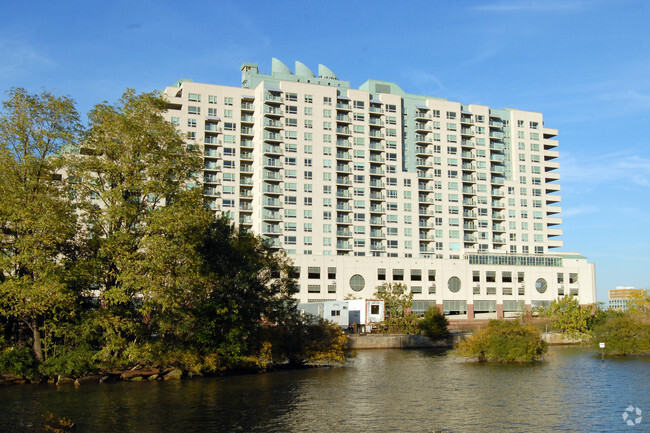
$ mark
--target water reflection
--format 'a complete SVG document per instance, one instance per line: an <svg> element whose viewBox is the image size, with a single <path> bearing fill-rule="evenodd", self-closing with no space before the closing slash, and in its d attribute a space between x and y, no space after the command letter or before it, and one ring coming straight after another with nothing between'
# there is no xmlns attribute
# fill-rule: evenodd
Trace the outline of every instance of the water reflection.
<svg viewBox="0 0 650 433"><path fill-rule="evenodd" d="M466 362L441 352L387 350L383 351L362 351L356 359L342 368L318 369L178 382L119 383L56 388L49 386L17 386L0 389L0 431L34 431L25 426L47 411L74 419L79 431L106 432L327 432L337 431L420 432L436 429L451 432L623 431L627 428L622 422L621 413L630 403L650 413L650 395L647 384L650 378L649 357L601 361L581 348L553 348L554 357L540 365L482 365Z"/></svg>

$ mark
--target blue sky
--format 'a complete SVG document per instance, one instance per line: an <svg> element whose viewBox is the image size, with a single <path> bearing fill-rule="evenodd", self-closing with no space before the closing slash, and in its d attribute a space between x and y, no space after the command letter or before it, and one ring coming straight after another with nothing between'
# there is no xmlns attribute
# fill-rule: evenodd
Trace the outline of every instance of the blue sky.
<svg viewBox="0 0 650 433"><path fill-rule="evenodd" d="M606 290L622 284L650 288L650 137L650 40L650 2L642 0L523 0L370 2L208 1L18 2L6 1L0 19L0 90L23 86L34 93L42 88L74 98L83 114L102 100L115 101L127 86L143 91L163 88L184 77L194 81L239 86L241 63L258 63L262 73L270 73L272 56L292 67L297 59L315 71L322 62L355 88L370 78L397 82L405 91L500 108L511 107L544 113L546 126L559 129L559 139L564 251L580 252L596 264L599 300L607 300Z"/></svg>

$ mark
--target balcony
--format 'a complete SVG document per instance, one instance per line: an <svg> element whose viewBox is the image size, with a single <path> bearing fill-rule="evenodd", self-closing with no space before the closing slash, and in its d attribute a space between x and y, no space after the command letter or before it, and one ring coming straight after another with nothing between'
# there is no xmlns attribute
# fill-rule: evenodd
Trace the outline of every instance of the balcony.
<svg viewBox="0 0 650 433"><path fill-rule="evenodd" d="M352 233L349 229L345 228L346 229L337 229L336 234L337 237L352 237Z"/></svg>
<svg viewBox="0 0 650 433"><path fill-rule="evenodd" d="M352 183L348 177L337 177L336 179L336 183L342 185L351 185L351 183Z"/></svg>
<svg viewBox="0 0 650 433"><path fill-rule="evenodd" d="M374 206L370 206L370 212L373 213L385 213L385 208L382 206L372 205Z"/></svg>
<svg viewBox="0 0 650 433"><path fill-rule="evenodd" d="M351 167L348 165L338 165L337 164L336 169L337 172L350 173L352 172Z"/></svg>
<svg viewBox="0 0 650 433"><path fill-rule="evenodd" d="M265 131L263 135L264 140L267 141L282 141L282 138L281 134L277 133L270 133Z"/></svg>
<svg viewBox="0 0 650 433"><path fill-rule="evenodd" d="M279 225L274 225L266 224L263 226L262 233L265 234L280 234L281 230Z"/></svg>
<svg viewBox="0 0 650 433"><path fill-rule="evenodd" d="M347 123L351 123L351 119L349 115L345 114L340 114L336 116L336 121L339 122Z"/></svg>
<svg viewBox="0 0 650 433"><path fill-rule="evenodd" d="M276 221L281 221L282 219L280 212L274 211L266 211L266 210L262 212L262 218L263 220Z"/></svg>
<svg viewBox="0 0 650 433"><path fill-rule="evenodd" d="M380 143L376 142L371 142L369 146L370 150L380 151L384 151L385 150L385 146Z"/></svg>
<svg viewBox="0 0 650 433"><path fill-rule="evenodd" d="M371 230L370 233L370 238L377 239L383 239L386 237L385 232L384 232L380 230Z"/></svg>
<svg viewBox="0 0 650 433"><path fill-rule="evenodd" d="M278 199L265 198L264 200L263 198L262 205L265 207L274 207L278 208L282 207L282 202Z"/></svg>
<svg viewBox="0 0 650 433"><path fill-rule="evenodd" d="M254 123L254 117L250 115L241 114L241 122L244 123Z"/></svg>
<svg viewBox="0 0 650 433"><path fill-rule="evenodd" d="M336 107L338 110L351 111L351 107L349 103L337 102Z"/></svg>
<svg viewBox="0 0 650 433"><path fill-rule="evenodd" d="M280 168L283 166L282 162L278 159L265 158L264 157L263 162L264 167L269 167Z"/></svg>
<svg viewBox="0 0 650 433"><path fill-rule="evenodd" d="M336 133L339 135L352 135L351 131L349 128L345 127L337 127L336 129Z"/></svg>
<svg viewBox="0 0 650 433"><path fill-rule="evenodd" d="M383 189L385 188L385 184L383 182L379 181L373 181L371 180L369 185L370 185L371 188L379 188Z"/></svg>
<svg viewBox="0 0 650 433"><path fill-rule="evenodd" d="M282 154L282 150L280 146L275 145L271 145L265 144L263 148L263 152L266 154L275 154L280 155Z"/></svg>
<svg viewBox="0 0 650 433"><path fill-rule="evenodd" d="M383 114L383 109L380 107L372 106L372 104L369 108L369 112L372 113L379 114Z"/></svg>
<svg viewBox="0 0 650 433"><path fill-rule="evenodd" d="M264 102L279 104L283 102L283 98L279 95L275 95L270 93L266 93L264 96Z"/></svg>
<svg viewBox="0 0 650 433"><path fill-rule="evenodd" d="M352 219L348 216L340 216L336 218L337 225L338 224L345 224L349 225L352 224Z"/></svg>
<svg viewBox="0 0 650 433"><path fill-rule="evenodd" d="M474 135L474 131L470 128L461 128L460 133L464 136L472 136Z"/></svg>
<svg viewBox="0 0 650 433"><path fill-rule="evenodd" d="M502 197L505 195L504 193L501 189L497 188L492 188L491 191L491 195L494 196L498 197Z"/></svg>
<svg viewBox="0 0 650 433"><path fill-rule="evenodd" d="M220 158L223 156L222 155L219 151L211 149L205 149L204 152L204 157L213 158Z"/></svg>
<svg viewBox="0 0 650 433"><path fill-rule="evenodd" d="M338 147L351 148L351 145L348 139L345 139L341 140L340 139L336 141L336 146Z"/></svg>
<svg viewBox="0 0 650 433"><path fill-rule="evenodd" d="M352 154L351 156L350 152L337 152L336 154L336 158L338 159L351 160L352 158Z"/></svg>
<svg viewBox="0 0 650 433"><path fill-rule="evenodd" d="M385 251L385 246L379 243L371 243L370 248L371 251Z"/></svg>
<svg viewBox="0 0 650 433"><path fill-rule="evenodd" d="M282 128L282 124L279 121L271 119L265 119L264 123L264 127L266 128L273 129L280 129Z"/></svg>
<svg viewBox="0 0 650 433"><path fill-rule="evenodd" d="M346 203L338 203L336 207L337 212L338 211L345 212L351 212L352 210L352 208L350 204Z"/></svg>
<svg viewBox="0 0 650 433"><path fill-rule="evenodd" d="M278 172L275 172L265 171L263 178L264 180L275 181L281 181L283 178L282 174Z"/></svg>
<svg viewBox="0 0 650 433"><path fill-rule="evenodd" d="M344 198L348 199L352 198L352 196L350 192L346 190L338 190L336 194L336 197L339 198Z"/></svg>
<svg viewBox="0 0 650 433"><path fill-rule="evenodd" d="M270 116L282 116L282 112L281 108L277 107L264 106L264 114Z"/></svg>
<svg viewBox="0 0 650 433"><path fill-rule="evenodd" d="M266 183L262 190L264 194L275 194L279 195L282 194L282 190L279 186L275 185L266 185Z"/></svg>
<svg viewBox="0 0 650 433"><path fill-rule="evenodd" d="M352 248L351 244L347 241L336 242L336 248L339 250L351 250Z"/></svg>

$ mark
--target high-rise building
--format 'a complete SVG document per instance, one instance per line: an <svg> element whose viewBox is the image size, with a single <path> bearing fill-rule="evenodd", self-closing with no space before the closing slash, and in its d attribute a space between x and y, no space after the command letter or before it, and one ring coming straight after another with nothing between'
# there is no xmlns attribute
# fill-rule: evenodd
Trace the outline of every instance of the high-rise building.
<svg viewBox="0 0 650 433"><path fill-rule="evenodd" d="M297 298L303 303L351 297L371 298L377 286L385 282L402 282L414 293L414 310L421 311L431 304L441 305L445 312L465 317L514 314L529 305L543 305L562 295L575 294L583 304L596 302L594 266L578 254L554 252L561 245L560 210L557 130L545 127L541 113L460 103L440 98L406 93L393 82L369 80L356 90L321 64L317 75L298 61L294 72L274 58L270 75L260 74L257 64L242 64L242 87L196 83L184 79L163 91L169 102L168 118L204 153L204 190L208 207L231 217L238 225L260 234L293 259L300 288Z"/></svg>
<svg viewBox="0 0 650 433"><path fill-rule="evenodd" d="M635 296L641 296L645 293L643 289L636 289L631 286L619 286L614 289L609 289L608 294L608 308L623 311L627 311L628 302Z"/></svg>

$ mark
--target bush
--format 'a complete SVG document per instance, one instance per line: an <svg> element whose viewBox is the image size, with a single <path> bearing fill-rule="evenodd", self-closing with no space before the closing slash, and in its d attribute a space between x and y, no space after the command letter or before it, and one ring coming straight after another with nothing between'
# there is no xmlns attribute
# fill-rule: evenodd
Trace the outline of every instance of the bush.
<svg viewBox="0 0 650 433"><path fill-rule="evenodd" d="M609 355L639 355L650 354L650 323L638 320L633 314L626 314L613 316L603 324L595 328L591 340L592 345L599 350L599 342L606 342L605 353Z"/></svg>
<svg viewBox="0 0 650 433"><path fill-rule="evenodd" d="M523 324L518 321L491 320L486 327L460 343L457 347L459 355L469 358L477 358L479 362L516 363L533 362L539 359L548 349L547 343L542 340L539 331L532 325Z"/></svg>
<svg viewBox="0 0 650 433"><path fill-rule="evenodd" d="M0 348L0 374L8 375L23 378L32 379L37 377L37 362L35 357L31 348L22 346L11 346L11 347Z"/></svg>
<svg viewBox="0 0 650 433"><path fill-rule="evenodd" d="M423 318L420 322L420 328L427 337L433 340L438 340L448 338L449 336L448 326L449 324L447 319L437 306L433 305L426 310Z"/></svg>

